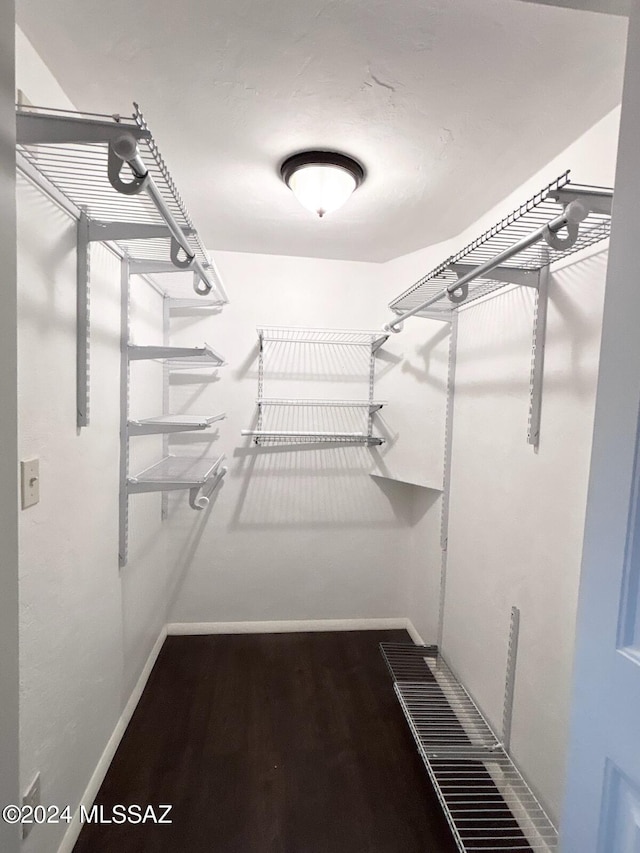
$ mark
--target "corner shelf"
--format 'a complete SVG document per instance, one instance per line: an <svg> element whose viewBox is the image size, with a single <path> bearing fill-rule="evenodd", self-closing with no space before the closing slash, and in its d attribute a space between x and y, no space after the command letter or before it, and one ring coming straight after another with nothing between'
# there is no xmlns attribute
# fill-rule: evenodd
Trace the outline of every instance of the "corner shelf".
<svg viewBox="0 0 640 853"><path fill-rule="evenodd" d="M184 431L198 431L205 430L214 423L225 418L225 413L208 416L167 414L140 420L128 420L128 431L130 436L157 434L165 434Z"/></svg>
<svg viewBox="0 0 640 853"><path fill-rule="evenodd" d="M377 472L371 472L370 475L373 478L401 484L417 488L421 488L440 493L444 492L443 483L437 483L434 482L420 481L416 478L394 476L389 474L384 474Z"/></svg>
<svg viewBox="0 0 640 853"><path fill-rule="evenodd" d="M226 364L223 357L207 344L201 347L149 346L141 346L129 344L127 349L129 360L166 360L173 366L178 367L182 366L186 367L193 366L197 367L222 366Z"/></svg>
<svg viewBox="0 0 640 853"><path fill-rule="evenodd" d="M296 431L241 430L242 436L253 436L255 444L285 444L290 443L294 444L326 442L347 443L356 443L370 446L383 444L385 440L380 437L363 433Z"/></svg>
<svg viewBox="0 0 640 853"><path fill-rule="evenodd" d="M190 457L179 457L170 455L132 477L127 477L127 490L129 494L165 491L190 490L190 505L195 509L204 509L209 503L209 496L228 471L222 465L224 454L214 460ZM205 489L209 494L199 494Z"/></svg>

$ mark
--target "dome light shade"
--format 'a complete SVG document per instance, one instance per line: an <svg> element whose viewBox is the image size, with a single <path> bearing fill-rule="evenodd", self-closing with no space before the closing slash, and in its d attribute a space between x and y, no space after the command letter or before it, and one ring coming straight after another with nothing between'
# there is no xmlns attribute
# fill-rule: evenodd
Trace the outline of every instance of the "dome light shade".
<svg viewBox="0 0 640 853"><path fill-rule="evenodd" d="M364 170L359 163L346 155L335 152L323 151L310 151L290 156L281 166L281 176L303 206L320 217L337 209L343 205L364 179Z"/></svg>

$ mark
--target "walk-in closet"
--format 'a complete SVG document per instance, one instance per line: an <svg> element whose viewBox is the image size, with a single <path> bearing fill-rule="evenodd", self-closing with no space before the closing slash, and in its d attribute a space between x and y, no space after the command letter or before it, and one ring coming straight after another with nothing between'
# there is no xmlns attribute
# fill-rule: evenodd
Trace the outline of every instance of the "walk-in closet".
<svg viewBox="0 0 640 853"><path fill-rule="evenodd" d="M640 365L640 291L635 260L640 238L640 2L636 0L301 0L188 0L184 3L2 0L1 244L5 298L0 323L0 539L0 852L19 853L638 853L640 833L640 560L638 548Z"/></svg>

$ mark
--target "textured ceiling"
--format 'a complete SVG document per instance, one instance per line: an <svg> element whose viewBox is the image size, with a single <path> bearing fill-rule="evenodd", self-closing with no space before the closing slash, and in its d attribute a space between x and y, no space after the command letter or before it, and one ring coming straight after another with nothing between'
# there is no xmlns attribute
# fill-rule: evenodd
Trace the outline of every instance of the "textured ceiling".
<svg viewBox="0 0 640 853"><path fill-rule="evenodd" d="M453 236L536 171L620 101L626 19L514 0L184 0L18 0L18 22L79 110L127 113L132 100L138 100L208 248L381 261ZM309 147L339 148L361 160L367 168L367 179L344 208L320 221L300 207L278 176L279 162L290 153Z"/></svg>

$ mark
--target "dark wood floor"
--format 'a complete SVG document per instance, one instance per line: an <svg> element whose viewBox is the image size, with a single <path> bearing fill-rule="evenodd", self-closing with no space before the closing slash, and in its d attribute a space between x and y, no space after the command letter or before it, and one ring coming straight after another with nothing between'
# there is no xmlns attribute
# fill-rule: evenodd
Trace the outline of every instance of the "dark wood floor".
<svg viewBox="0 0 640 853"><path fill-rule="evenodd" d="M378 642L410 641L405 631L168 637L142 697L95 802L108 813L115 804L172 804L173 825L85 825L73 853L287 853L455 853L456 848L409 733L378 648Z"/></svg>

